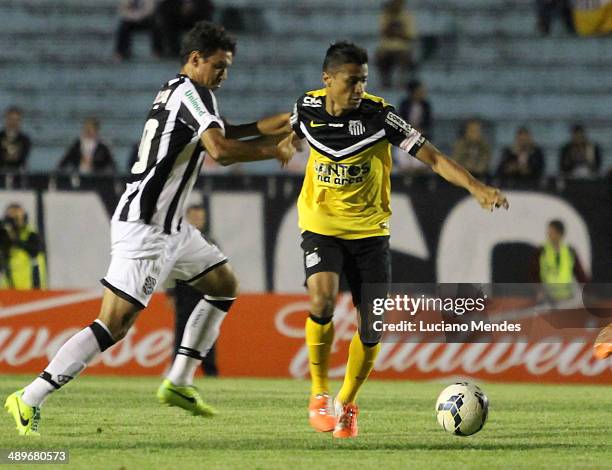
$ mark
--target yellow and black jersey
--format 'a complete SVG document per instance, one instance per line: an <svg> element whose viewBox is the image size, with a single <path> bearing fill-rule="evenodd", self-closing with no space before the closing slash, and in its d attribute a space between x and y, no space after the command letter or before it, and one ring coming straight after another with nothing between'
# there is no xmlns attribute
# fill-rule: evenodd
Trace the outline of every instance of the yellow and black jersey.
<svg viewBox="0 0 612 470"><path fill-rule="evenodd" d="M425 144L425 138L395 113L395 109L380 98L366 93L358 109L337 118L327 113L325 107L326 89L306 92L296 103L291 118L292 129L302 138L307 139L311 149L302 189L298 201L299 225L302 230L345 239L356 239L389 234L390 202L390 176L392 164L390 144L397 146L414 155Z"/></svg>

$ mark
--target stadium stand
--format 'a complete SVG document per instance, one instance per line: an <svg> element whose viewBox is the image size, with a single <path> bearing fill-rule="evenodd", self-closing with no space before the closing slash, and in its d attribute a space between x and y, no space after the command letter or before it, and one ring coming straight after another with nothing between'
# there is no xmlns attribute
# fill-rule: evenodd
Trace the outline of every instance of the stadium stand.
<svg viewBox="0 0 612 470"><path fill-rule="evenodd" d="M497 163L501 148L512 142L517 126L528 125L547 156L547 173L557 173L558 149L566 139L570 123L584 122L591 138L602 146L605 170L612 164L612 84L612 50L607 39L569 37L559 25L548 38L538 35L532 0L442 0L438 1L414 0L406 3L416 18L419 35L435 40L433 54L423 63L419 75L427 86L436 114L436 144L448 152L463 118L476 115L487 121L494 152L493 169ZM25 108L25 126L35 140L29 167L33 172L53 169L85 116L94 115L101 119L104 134L110 138L119 166L124 168L131 147L139 140L144 116L159 85L176 72L177 63L150 58L148 39L143 35L136 36L133 61L119 64L112 63L113 39L117 24L116 0L81 1L77 0L0 0L0 37L4 46L0 51L0 108L15 104ZM320 63L327 43L338 38L352 39L366 45L373 56L377 41L379 2L357 2L350 0L217 0L218 11L231 5L245 10L246 30L239 34L238 55L230 77L219 94L222 111L231 121L251 120L259 115L288 109L303 91L319 86ZM369 89L398 104L402 90L381 92L378 79L373 72ZM267 172L277 167L266 162L250 167L253 172Z"/></svg>

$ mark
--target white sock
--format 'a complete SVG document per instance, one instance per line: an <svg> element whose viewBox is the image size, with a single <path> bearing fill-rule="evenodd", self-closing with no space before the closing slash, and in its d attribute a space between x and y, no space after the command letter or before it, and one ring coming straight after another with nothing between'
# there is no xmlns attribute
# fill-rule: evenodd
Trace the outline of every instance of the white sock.
<svg viewBox="0 0 612 470"><path fill-rule="evenodd" d="M203 357L208 353L218 338L221 324L228 313L212 305L209 301L231 302L235 298L205 296L196 306L190 316L185 327L179 351L166 378L175 385L186 386L192 385L195 372Z"/></svg>
<svg viewBox="0 0 612 470"><path fill-rule="evenodd" d="M70 338L59 350L41 375L45 375L48 380L38 377L25 388L21 399L30 406L41 406L47 396L74 378L101 352L99 341L90 325ZM95 323L101 326L108 336L109 340L114 342L106 326L100 321L96 319Z"/></svg>

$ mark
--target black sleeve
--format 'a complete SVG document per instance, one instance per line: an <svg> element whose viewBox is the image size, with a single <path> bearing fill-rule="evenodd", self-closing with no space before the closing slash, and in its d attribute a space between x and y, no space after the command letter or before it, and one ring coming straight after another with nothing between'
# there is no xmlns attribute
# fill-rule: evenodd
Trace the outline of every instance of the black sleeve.
<svg viewBox="0 0 612 470"><path fill-rule="evenodd" d="M383 126L387 140L393 145L400 148L414 156L422 146L426 143L426 139L415 129L397 114L392 106L387 106L381 111L383 120Z"/></svg>
<svg viewBox="0 0 612 470"><path fill-rule="evenodd" d="M101 144L104 157L105 164L105 168L111 172L116 172L116 165L109 147L105 144Z"/></svg>
<svg viewBox="0 0 612 470"><path fill-rule="evenodd" d="M78 163L80 159L80 148L79 150L80 143L78 138L69 148L57 167L60 169L74 168L78 167Z"/></svg>
<svg viewBox="0 0 612 470"><path fill-rule="evenodd" d="M23 138L23 143L22 152L20 157L20 161L19 165L21 169L25 169L26 168L27 160L28 159L31 147L31 142L30 138L26 135L24 133Z"/></svg>
<svg viewBox="0 0 612 470"><path fill-rule="evenodd" d="M561 148L560 153L559 159L560 161L559 165L562 173L563 174L569 173L573 168L573 162L571 161L571 157L569 152L569 148L568 143Z"/></svg>
<svg viewBox="0 0 612 470"><path fill-rule="evenodd" d="M599 145L595 144L594 143L594 148L595 160L593 170L598 173L601 167L601 159L602 161L601 149Z"/></svg>
<svg viewBox="0 0 612 470"><path fill-rule="evenodd" d="M545 161L543 152L540 147L536 147L536 148L532 156L531 167L531 176L535 178L540 178L544 172L545 165Z"/></svg>
<svg viewBox="0 0 612 470"><path fill-rule="evenodd" d="M496 172L496 176L501 177L502 177L507 175L507 166L509 162L509 161L512 157L511 153L507 147L502 150L501 160L499 164Z"/></svg>

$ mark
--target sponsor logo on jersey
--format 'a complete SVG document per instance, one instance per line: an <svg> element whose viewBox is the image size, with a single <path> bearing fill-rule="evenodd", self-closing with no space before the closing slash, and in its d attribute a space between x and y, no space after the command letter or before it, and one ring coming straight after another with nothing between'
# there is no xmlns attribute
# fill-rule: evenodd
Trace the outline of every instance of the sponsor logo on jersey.
<svg viewBox="0 0 612 470"><path fill-rule="evenodd" d="M370 163L356 164L328 163L315 161L314 168L317 181L324 183L332 184L337 186L341 186L363 182L365 177L370 173Z"/></svg>
<svg viewBox="0 0 612 470"><path fill-rule="evenodd" d="M361 121L359 120L350 120L349 123L349 133L354 136L362 135L365 131L365 127Z"/></svg>
<svg viewBox="0 0 612 470"><path fill-rule="evenodd" d="M156 283L156 279L150 276L147 276L144 283L143 288L143 293L146 295L150 295L153 293Z"/></svg>
<svg viewBox="0 0 612 470"><path fill-rule="evenodd" d="M197 112L199 116L203 116L206 112L203 108L203 105L198 96L195 95L192 90L186 90L185 95L195 111Z"/></svg>
<svg viewBox="0 0 612 470"><path fill-rule="evenodd" d="M310 107L322 107L323 103L321 98L314 97L310 96L305 96L302 101L303 106Z"/></svg>
<svg viewBox="0 0 612 470"><path fill-rule="evenodd" d="M311 120L309 125L313 128L318 127L325 126L328 124L324 123L315 123L315 122Z"/></svg>
<svg viewBox="0 0 612 470"><path fill-rule="evenodd" d="M406 121L396 114L392 112L389 112L386 117L386 123L394 128L403 132L406 136L410 136L413 131L413 128Z"/></svg>
<svg viewBox="0 0 612 470"><path fill-rule="evenodd" d="M305 260L306 268L310 268L316 265L321 262L321 258L317 252L313 252L308 254L307 253Z"/></svg>

